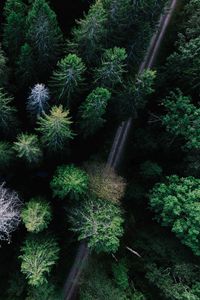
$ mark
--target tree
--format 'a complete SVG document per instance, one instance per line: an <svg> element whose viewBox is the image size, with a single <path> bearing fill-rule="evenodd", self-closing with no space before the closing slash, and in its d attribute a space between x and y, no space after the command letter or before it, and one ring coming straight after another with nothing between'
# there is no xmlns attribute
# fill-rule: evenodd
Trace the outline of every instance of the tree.
<svg viewBox="0 0 200 300"><path fill-rule="evenodd" d="M72 199L76 199L78 200L81 198L85 196L88 190L88 183L89 179L88 176L86 172L78 168L73 165L63 165L58 167L54 176L50 184L53 192L54 197L56 196L62 199L63 199L68 196Z"/></svg>
<svg viewBox="0 0 200 300"><path fill-rule="evenodd" d="M1 44L0 46L0 86L2 86L6 84L7 82L8 73L7 62L7 58L6 58L4 53L1 47Z"/></svg>
<svg viewBox="0 0 200 300"><path fill-rule="evenodd" d="M5 187L5 183L2 183L0 187L0 240L6 240L10 242L11 237L11 233L16 230L20 222L20 211L22 203L19 198L17 193L13 191L11 191Z"/></svg>
<svg viewBox="0 0 200 300"><path fill-rule="evenodd" d="M129 285L128 268L127 264L125 260L121 260L117 263L114 263L112 266L113 276L114 274L114 279L118 287L122 290L124 290L128 289Z"/></svg>
<svg viewBox="0 0 200 300"><path fill-rule="evenodd" d="M95 163L91 164L86 165L86 169L89 176L89 188L92 194L96 195L98 198L110 201L116 204L119 204L121 199L123 198L125 191L126 184L123 178L116 174L116 172L111 168L103 164Z"/></svg>
<svg viewBox="0 0 200 300"><path fill-rule="evenodd" d="M86 99L86 100L80 107L80 119L81 117L80 124L81 130L83 131L84 135L85 136L89 135L93 135L98 129L102 127L105 122L105 120L103 117L104 113L105 114L108 102L111 98L111 94L107 89L103 88L97 88L91 92Z"/></svg>
<svg viewBox="0 0 200 300"><path fill-rule="evenodd" d="M21 45L24 43L25 37L25 24L26 8L25 4L21 1L19 1L7 0L5 6L4 12L5 16L5 22L3 30L3 45L5 48L8 55L12 62L15 62L19 54Z"/></svg>
<svg viewBox="0 0 200 300"><path fill-rule="evenodd" d="M18 86L23 87L21 88L26 88L33 84L33 82L35 82L37 78L36 72L36 68L34 56L32 47L27 43L25 43L25 44L21 46L20 51L19 57L16 63L17 66L16 71L16 79Z"/></svg>
<svg viewBox="0 0 200 300"><path fill-rule="evenodd" d="M24 244L21 249L22 254L18 257L21 261L21 271L26 277L28 281L28 284L35 287L39 287L47 282L47 276L50 272L57 261L59 257L59 249L58 244L54 238L49 236L43 236L33 235L35 236L30 236L25 240Z"/></svg>
<svg viewBox="0 0 200 300"><path fill-rule="evenodd" d="M58 300L62 299L61 293L59 292L54 284L48 281L48 283L44 283L44 284L38 287L30 287L28 290L28 295L26 298L26 300Z"/></svg>
<svg viewBox="0 0 200 300"><path fill-rule="evenodd" d="M164 226L170 226L177 237L181 239L182 243L190 247L195 255L200 255L200 248L199 244L200 238L200 209L199 200L200 202L199 189L200 180L193 177L180 178L174 174L173 176L167 177L165 183L157 183L151 191L149 196L151 208L155 211L156 215L156 219Z"/></svg>
<svg viewBox="0 0 200 300"><path fill-rule="evenodd" d="M11 165L14 160L14 152L12 146L9 142L0 141L0 170L2 171L6 171Z"/></svg>
<svg viewBox="0 0 200 300"><path fill-rule="evenodd" d="M72 99L71 99L74 95L75 93L79 91L82 85L83 81L84 80L83 75L86 69L84 63L83 63L81 58L74 54L69 54L69 55L59 61L57 65L57 70L54 71L51 79L50 84L52 91L55 95L58 100L63 100L65 104L65 105L70 106Z"/></svg>
<svg viewBox="0 0 200 300"><path fill-rule="evenodd" d="M28 42L32 47L34 51L35 58L37 63L40 67L38 74L40 79L44 76L48 76L50 71L51 71L59 58L62 52L62 46L63 40L62 33L60 29L58 24L56 15L51 9L48 4L45 0L35 0L28 14L27 19L27 32L26 37Z"/></svg>
<svg viewBox="0 0 200 300"><path fill-rule="evenodd" d="M122 225L123 221L122 214L120 207L115 205L112 203L101 199L95 198L90 198L79 204L79 207L72 210L69 218L72 225L71 230L78 234L78 240L87 239L89 248L93 250L98 253L103 252L116 252L119 246L119 240L123 233L123 229Z"/></svg>
<svg viewBox="0 0 200 300"><path fill-rule="evenodd" d="M42 137L41 139L43 144L52 152L55 152L63 150L69 140L73 138L74 134L70 128L71 122L72 124L71 119L69 116L69 110L64 110L62 106L62 105L58 106L53 106L50 111L49 115L45 114L38 119L38 131L41 133Z"/></svg>
<svg viewBox="0 0 200 300"><path fill-rule="evenodd" d="M10 105L12 104L13 98L7 95L1 87L0 90L0 128L1 134L6 135L12 135L15 133L18 126L18 124L16 116L16 109Z"/></svg>
<svg viewBox="0 0 200 300"><path fill-rule="evenodd" d="M27 231L37 233L47 228L52 218L52 214L50 205L47 201L40 197L36 197L31 199L31 200L27 202L22 210L21 216L22 220L26 227Z"/></svg>
<svg viewBox="0 0 200 300"><path fill-rule="evenodd" d="M107 49L104 53L102 57L102 61L100 66L96 69L94 73L95 81L96 82L100 85L107 87L113 88L118 84L122 84L123 82L123 76L125 72L125 65L126 67L125 61L127 57L126 50L123 48L114 47L113 49Z"/></svg>
<svg viewBox="0 0 200 300"><path fill-rule="evenodd" d="M91 64L98 60L99 55L104 47L107 35L107 14L105 9L104 9L101 1L96 1L90 8L88 14L84 16L82 20L77 21L78 26L71 31L73 36L71 41L68 46L69 50L76 53L82 57L86 63Z"/></svg>
<svg viewBox="0 0 200 300"><path fill-rule="evenodd" d="M17 140L18 141L14 142L14 150L16 151L17 157L21 158L25 161L30 164L36 164L40 161L42 157L42 153L37 135L34 134L22 133L17 136Z"/></svg>
<svg viewBox="0 0 200 300"><path fill-rule="evenodd" d="M159 178L162 174L162 169L157 163L150 161L146 161L142 163L140 167L140 174L145 178L149 180L154 179L155 179Z"/></svg>
<svg viewBox="0 0 200 300"><path fill-rule="evenodd" d="M171 92L169 96L163 102L164 107L167 109L167 114L163 116L162 121L164 126L166 126L167 131L175 136L181 136L185 138L186 142L186 148L191 149L200 149L200 126L198 122L198 119L200 115L200 109L191 103L190 97L184 96L180 90L177 90L175 93Z"/></svg>
<svg viewBox="0 0 200 300"><path fill-rule="evenodd" d="M49 103L48 103L50 98L49 89L43 84L36 84L31 90L30 94L28 98L27 107L28 112L30 113L33 118L38 117L47 112L49 108Z"/></svg>

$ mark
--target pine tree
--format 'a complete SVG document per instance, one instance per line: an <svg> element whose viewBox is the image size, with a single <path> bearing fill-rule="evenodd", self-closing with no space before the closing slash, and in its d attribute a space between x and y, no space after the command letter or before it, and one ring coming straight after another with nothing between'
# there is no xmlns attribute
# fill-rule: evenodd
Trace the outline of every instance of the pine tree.
<svg viewBox="0 0 200 300"><path fill-rule="evenodd" d="M41 236L35 235L33 236L29 236L25 242L21 249L22 254L19 257L21 261L21 271L26 277L28 281L28 284L35 287L39 287L47 282L47 277L57 261L59 257L59 249L58 244L54 238L50 236Z"/></svg>
<svg viewBox="0 0 200 300"><path fill-rule="evenodd" d="M123 220L121 211L120 207L115 205L112 203L101 199L95 198L91 198L79 204L78 208L72 210L70 214L70 221L72 225L71 230L78 233L78 240L87 239L89 247L93 250L98 253L103 252L116 252L119 246L119 240L123 234L123 230L122 226Z"/></svg>
<svg viewBox="0 0 200 300"><path fill-rule="evenodd" d="M72 199L76 199L78 200L86 195L88 188L89 179L87 173L84 171L78 168L73 165L64 165L58 167L54 176L50 184L53 192L53 195L58 197L62 199L66 198L68 196Z"/></svg>
<svg viewBox="0 0 200 300"><path fill-rule="evenodd" d="M64 110L62 106L62 105L58 106L53 106L50 111L49 115L45 114L38 119L38 128L37 130L41 133L42 137L42 143L47 147L50 152L55 152L63 150L67 144L69 140L73 138L73 133L71 129L70 128L71 122L72 124L71 119L69 116L69 110Z"/></svg>
<svg viewBox="0 0 200 300"><path fill-rule="evenodd" d="M52 92L56 97L59 100L63 100L64 104L68 106L70 106L72 99L71 99L75 93L79 91L82 85L83 81L84 80L83 75L85 71L85 66L81 59L77 55L73 54L70 54L60 61L59 61L57 65L57 69L53 72L53 75L51 79L50 84L52 91Z"/></svg>
<svg viewBox="0 0 200 300"><path fill-rule="evenodd" d="M4 135L14 135L18 126L18 124L16 116L16 109L10 105L13 100L13 98L7 95L1 87L0 90L0 133Z"/></svg>
<svg viewBox="0 0 200 300"><path fill-rule="evenodd" d="M8 75L7 60L7 58L6 58L4 53L1 47L1 43L0 46L0 87L5 85L7 83Z"/></svg>
<svg viewBox="0 0 200 300"><path fill-rule="evenodd" d="M32 232L37 233L47 228L52 218L52 214L50 205L46 200L41 197L36 197L29 200L25 205L22 210L21 215L22 220L28 232Z"/></svg>
<svg viewBox="0 0 200 300"><path fill-rule="evenodd" d="M49 110L49 103L48 103L50 98L49 89L43 84L36 84L31 90L30 94L28 98L27 107L27 109L30 114L34 119L40 116L45 113Z"/></svg>
<svg viewBox="0 0 200 300"><path fill-rule="evenodd" d="M111 94L107 89L103 88L97 88L91 92L86 99L86 100L80 107L80 125L81 129L83 132L84 136L91 135L93 135L96 131L102 127L106 120L102 117L105 115L107 106L109 101L111 97Z"/></svg>
<svg viewBox="0 0 200 300"><path fill-rule="evenodd" d="M105 46L105 43L107 35L107 17L106 10L104 9L101 1L96 1L96 3L91 6L87 15L81 20L77 22L78 26L73 29L72 33L73 37L71 41L68 46L70 51L74 52L79 55L89 64L95 63L99 58L99 54Z"/></svg>
<svg viewBox="0 0 200 300"><path fill-rule="evenodd" d="M37 135L34 134L22 133L17 136L17 140L18 141L14 142L14 150L16 151L17 157L21 158L22 159L26 162L30 164L36 164L40 161L42 157L42 153Z"/></svg>
<svg viewBox="0 0 200 300"><path fill-rule="evenodd" d="M3 30L3 45L6 50L11 61L11 62L15 62L19 54L21 46L24 42L25 38L25 25L26 7L23 2L18 0L16 1L11 0L7 0L5 6L4 12L5 16L5 22Z"/></svg>
<svg viewBox="0 0 200 300"><path fill-rule="evenodd" d="M102 57L102 61L100 66L95 70L94 74L95 82L96 82L100 85L106 87L114 88L117 84L122 84L123 80L123 75L125 72L125 65L126 67L125 61L127 57L126 50L123 48L114 47L113 49L107 49L104 53Z"/></svg>
<svg viewBox="0 0 200 300"><path fill-rule="evenodd" d="M40 78L48 76L50 71L51 71L59 58L62 52L62 46L63 40L62 33L60 29L58 24L56 15L49 6L45 0L35 0L28 14L27 19L27 32L26 37L28 42L33 49L37 65L40 66L40 71L39 69L38 75Z"/></svg>

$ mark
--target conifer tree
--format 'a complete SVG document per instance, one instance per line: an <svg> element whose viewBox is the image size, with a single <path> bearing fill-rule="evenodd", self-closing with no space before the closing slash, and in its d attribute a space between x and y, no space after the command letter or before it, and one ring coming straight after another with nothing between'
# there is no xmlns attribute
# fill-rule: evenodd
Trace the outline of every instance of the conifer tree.
<svg viewBox="0 0 200 300"><path fill-rule="evenodd" d="M41 236L36 235L32 236L29 236L25 242L21 249L22 254L19 257L21 261L21 271L26 277L30 285L35 287L39 287L47 282L47 277L58 259L59 249L58 244L54 237L48 236Z"/></svg>
<svg viewBox="0 0 200 300"><path fill-rule="evenodd" d="M80 125L81 129L83 132L84 136L93 135L96 131L102 127L106 120L102 117L105 115L107 106L109 101L111 97L111 94L107 89L103 88L97 88L91 92L86 99L86 100L80 107Z"/></svg>
<svg viewBox="0 0 200 300"><path fill-rule="evenodd" d="M0 142L0 171L4 171L11 166L11 165L14 160L14 152L12 146L9 142L1 141Z"/></svg>
<svg viewBox="0 0 200 300"><path fill-rule="evenodd" d="M11 62L15 62L19 54L21 45L24 43L25 35L25 25L26 7L23 1L17 0L18 1L11 0L7 0L5 4L4 14L5 16L5 22L3 30L3 45L6 50L8 54L8 56L11 60Z"/></svg>
<svg viewBox="0 0 200 300"><path fill-rule="evenodd" d="M16 109L10 105L13 100L13 98L7 95L1 87L0 89L0 133L4 135L14 135L14 134L16 131L18 124L16 116Z"/></svg>
<svg viewBox="0 0 200 300"><path fill-rule="evenodd" d="M94 74L95 80L98 84L103 86L106 87L114 88L117 84L122 84L123 80L123 75L125 72L125 65L126 67L125 61L127 57L126 50L123 48L114 47L113 49L107 49L104 53L102 57L102 61L100 66L95 70Z"/></svg>
<svg viewBox="0 0 200 300"><path fill-rule="evenodd" d="M22 133L17 136L17 140L14 144L14 150L16 151L17 157L21 158L22 159L26 162L30 164L36 164L40 161L42 157L42 153L37 135L34 134Z"/></svg>
<svg viewBox="0 0 200 300"><path fill-rule="evenodd" d="M32 232L38 233L47 228L52 218L51 208L48 202L44 199L40 197L36 197L29 200L25 205L22 210L21 216L22 220L26 227L27 231Z"/></svg>
<svg viewBox="0 0 200 300"><path fill-rule="evenodd" d="M85 71L85 66L81 59L77 55L73 54L69 54L69 55L59 61L57 65L57 69L54 71L51 79L50 84L52 91L52 92L56 97L59 100L63 100L64 104L69 106L71 103L72 99L71 99L74 94L79 91L82 85L83 81L84 80L83 75Z"/></svg>
<svg viewBox="0 0 200 300"><path fill-rule="evenodd" d="M62 105L58 106L53 106L50 111L49 115L45 114L38 119L38 129L37 129L41 134L42 138L41 138L43 145L47 147L50 152L55 152L63 150L69 140L73 138L73 133L70 127L71 123L71 119L69 116L69 110L64 110L62 106Z"/></svg>
<svg viewBox="0 0 200 300"><path fill-rule="evenodd" d="M34 119L40 116L48 111L49 107L49 103L48 103L50 98L49 89L43 84L36 84L31 90L30 94L28 98L27 105L27 109L30 114Z"/></svg>
<svg viewBox="0 0 200 300"><path fill-rule="evenodd" d="M54 176L50 184L54 195L62 199L66 198L68 196L72 199L76 199L78 200L86 195L88 188L89 179L87 173L84 171L78 168L73 165L64 165L58 167Z"/></svg>
<svg viewBox="0 0 200 300"><path fill-rule="evenodd" d="M4 53L1 47L1 43L0 46L0 87L5 85L7 82L8 73L7 62L7 58L6 58Z"/></svg>
<svg viewBox="0 0 200 300"><path fill-rule="evenodd" d="M59 58L62 52L62 44L63 40L62 33L60 29L58 24L56 15L49 6L45 0L35 0L32 5L31 9L29 11L26 24L27 28L27 32L26 37L28 42L33 49L36 61L38 66L40 66L40 70L38 73L38 77L48 76L50 71L51 71Z"/></svg>
<svg viewBox="0 0 200 300"><path fill-rule="evenodd" d="M69 50L79 55L83 58L86 63L91 64L95 62L99 59L99 54L105 46L105 43L107 35L107 29L106 25L107 19L107 15L106 11L103 7L102 1L96 1L91 7L87 15L81 20L77 21L77 27L74 28L72 32L73 37L71 42L69 44Z"/></svg>

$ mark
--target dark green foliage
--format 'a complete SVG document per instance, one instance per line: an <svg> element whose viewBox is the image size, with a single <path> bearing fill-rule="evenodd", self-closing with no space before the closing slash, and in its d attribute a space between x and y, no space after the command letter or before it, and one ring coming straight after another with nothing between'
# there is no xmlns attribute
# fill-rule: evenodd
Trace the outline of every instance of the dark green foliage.
<svg viewBox="0 0 200 300"><path fill-rule="evenodd" d="M26 162L30 164L36 164L40 161L42 157L42 153L37 135L34 134L22 133L17 136L17 141L14 143L14 147L13 147L16 152L17 157L21 158L22 159Z"/></svg>
<svg viewBox="0 0 200 300"><path fill-rule="evenodd" d="M112 269L114 277L114 279L117 285L121 290L125 290L129 287L129 283L128 270L127 263L124 261L120 261L117 263L113 264Z"/></svg>
<svg viewBox="0 0 200 300"><path fill-rule="evenodd" d="M38 287L30 287L28 290L28 294L25 300L62 300L61 293L57 291L56 286L50 282L48 282Z"/></svg>
<svg viewBox="0 0 200 300"><path fill-rule="evenodd" d="M87 15L83 20L77 21L78 26L73 29L72 33L73 37L71 42L69 42L68 48L73 52L78 54L89 64L95 63L95 59L99 60L99 54L105 46L104 44L106 39L107 33L106 20L107 22L107 15L105 9L104 9L101 1L96 1L91 7Z"/></svg>
<svg viewBox="0 0 200 300"><path fill-rule="evenodd" d="M57 242L53 237L45 236L31 236L27 238L27 239L21 249L22 254L19 257L21 261L21 271L26 277L28 281L28 284L35 287L39 287L47 282L47 277L58 259L59 248Z"/></svg>
<svg viewBox="0 0 200 300"><path fill-rule="evenodd" d="M47 147L50 152L55 152L63 150L67 144L69 140L73 138L73 134L70 128L71 122L72 124L71 119L69 116L69 110L64 110L62 106L62 105L58 106L53 106L50 111L49 115L45 114L41 117L38 120L38 130L41 134L42 135L41 139L44 146Z"/></svg>
<svg viewBox="0 0 200 300"><path fill-rule="evenodd" d="M101 199L95 198L90 198L81 203L78 208L72 210L70 214L70 221L72 225L71 230L77 233L79 240L88 239L88 246L93 250L98 253L103 252L116 252L119 246L119 240L123 234L123 228L122 226L123 222L122 213L120 207L115 205L110 202Z"/></svg>
<svg viewBox="0 0 200 300"><path fill-rule="evenodd" d="M25 204L25 206L23 207L21 215L23 223L24 223L27 230L27 231L37 233L47 228L52 218L52 214L50 205L47 201L40 197L35 197Z"/></svg>
<svg viewBox="0 0 200 300"><path fill-rule="evenodd" d="M0 134L7 135L12 135L17 132L16 131L18 124L16 116L16 110L11 104L13 100L13 98L7 95L1 87L0 89Z"/></svg>
<svg viewBox="0 0 200 300"><path fill-rule="evenodd" d="M68 106L73 103L71 98L75 93L79 91L82 85L83 81L84 80L83 75L85 71L85 66L81 59L77 55L73 54L69 54L69 55L59 61L57 65L57 70L54 71L51 80L50 84L52 89L52 93L56 96L57 100L63 100L64 104Z"/></svg>
<svg viewBox="0 0 200 300"><path fill-rule="evenodd" d="M41 75L45 75L47 76L52 69L59 58L61 54L62 50L62 34L57 22L57 18L55 13L51 9L48 4L45 0L35 0L28 14L26 24L27 28L26 37L28 42L33 49L36 62L40 67L38 74L41 79Z"/></svg>
<svg viewBox="0 0 200 300"><path fill-rule="evenodd" d="M158 164L151 161L145 161L145 162L141 164L140 169L140 173L144 178L149 179L156 179L160 177L162 173L162 169Z"/></svg>
<svg viewBox="0 0 200 300"><path fill-rule="evenodd" d="M72 199L76 199L78 200L86 195L88 188L89 179L87 173L84 171L78 168L73 165L64 165L58 167L54 176L51 182L51 188L53 192L54 196L56 196L62 199L66 198L68 196Z"/></svg>
<svg viewBox="0 0 200 300"><path fill-rule="evenodd" d="M107 49L104 53L102 57L102 61L100 66L96 69L94 73L95 81L96 82L100 85L106 87L114 88L117 84L122 84L123 80L123 75L125 72L125 65L126 67L125 61L127 57L126 50L123 48L114 47L113 49Z"/></svg>
<svg viewBox="0 0 200 300"><path fill-rule="evenodd" d="M166 183L157 183L152 190L149 195L151 208L155 211L156 215L156 219L164 226L169 226L176 235L185 245L189 246L196 255L200 255L200 246L199 248L200 240L200 216L199 212L200 208L199 201L200 201L199 190L200 179L196 179L193 177L180 178L175 175L166 178Z"/></svg>
<svg viewBox="0 0 200 300"><path fill-rule="evenodd" d="M4 171L11 166L11 165L14 160L14 152L11 144L7 142L3 141L0 141L0 170L3 171Z"/></svg>
<svg viewBox="0 0 200 300"><path fill-rule="evenodd" d="M93 135L96 131L102 127L106 120L102 117L105 115L107 106L110 99L111 98L111 94L107 89L103 88L97 88L91 92L86 99L86 101L81 105L80 110L80 119L81 117L80 124L81 129L83 132L84 136Z"/></svg>
<svg viewBox="0 0 200 300"><path fill-rule="evenodd" d="M186 148L191 149L199 149L200 145L200 126L198 120L200 116L200 109L191 103L191 98L183 95L179 89L176 93L171 93L169 97L164 100L163 103L168 112L163 118L163 123L166 127L167 130L175 136L181 136L185 138L186 142Z"/></svg>
<svg viewBox="0 0 200 300"><path fill-rule="evenodd" d="M7 0L5 7L4 13L5 15L5 22L3 30L3 45L5 48L8 55L12 62L15 62L17 57L19 54L21 45L24 43L25 35L25 22L26 8L23 2L19 1Z"/></svg>
<svg viewBox="0 0 200 300"><path fill-rule="evenodd" d="M11 300L16 299L14 300L19 300L23 299L24 291L25 293L26 284L24 276L19 272L15 272L17 273L12 274L12 278L9 281L9 286L7 292L7 300Z"/></svg>
<svg viewBox="0 0 200 300"><path fill-rule="evenodd" d="M7 59L4 54L3 50L2 49L0 44L0 87L6 84L7 82L8 72L7 63Z"/></svg>

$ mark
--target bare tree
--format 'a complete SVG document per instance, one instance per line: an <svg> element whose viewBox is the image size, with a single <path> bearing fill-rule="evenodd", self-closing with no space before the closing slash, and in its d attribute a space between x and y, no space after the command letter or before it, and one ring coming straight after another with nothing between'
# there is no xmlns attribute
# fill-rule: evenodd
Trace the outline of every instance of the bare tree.
<svg viewBox="0 0 200 300"><path fill-rule="evenodd" d="M20 208L22 203L19 199L18 194L14 191L10 191L9 189L5 188L5 183L4 183L0 185L0 240L5 240L9 242L10 242L11 234L17 227L20 222Z"/></svg>

